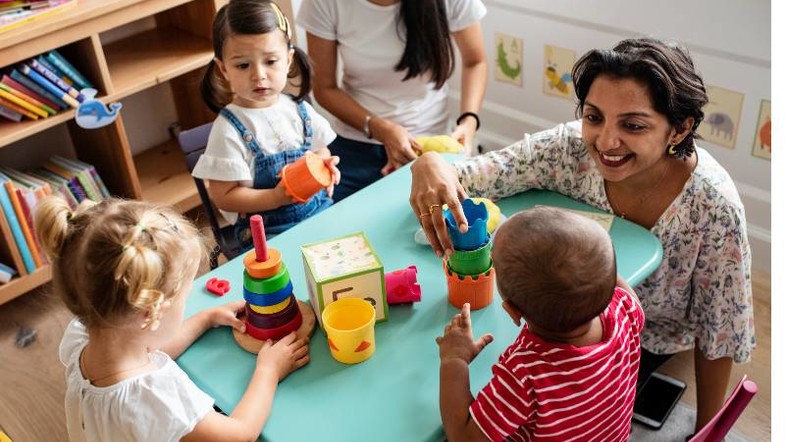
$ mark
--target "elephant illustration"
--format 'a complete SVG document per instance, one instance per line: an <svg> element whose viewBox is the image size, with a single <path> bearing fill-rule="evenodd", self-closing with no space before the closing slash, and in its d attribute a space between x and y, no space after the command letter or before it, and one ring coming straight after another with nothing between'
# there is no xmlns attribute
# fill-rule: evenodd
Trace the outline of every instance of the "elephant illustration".
<svg viewBox="0 0 785 442"><path fill-rule="evenodd" d="M734 132L734 122L727 114L716 112L709 115L706 120L706 123L710 125L711 129L711 135L721 136L727 139L732 139Z"/></svg>

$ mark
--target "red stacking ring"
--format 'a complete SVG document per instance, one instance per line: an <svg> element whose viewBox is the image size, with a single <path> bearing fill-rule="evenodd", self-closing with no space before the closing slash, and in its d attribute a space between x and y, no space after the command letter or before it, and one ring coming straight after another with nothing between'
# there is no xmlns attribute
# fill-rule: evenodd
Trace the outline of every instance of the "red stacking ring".
<svg viewBox="0 0 785 442"><path fill-rule="evenodd" d="M284 337L290 333L299 329L302 324L302 316L298 307L297 313L293 320L280 327L273 329L262 329L253 326L250 322L246 321L246 333L257 340L265 341L269 339L274 340L278 340Z"/></svg>
<svg viewBox="0 0 785 442"><path fill-rule="evenodd" d="M292 294L290 303L284 309L279 312L271 314L262 314L255 311L246 303L246 322L257 328L264 329L273 329L284 325L293 319L299 311L297 300L296 300Z"/></svg>

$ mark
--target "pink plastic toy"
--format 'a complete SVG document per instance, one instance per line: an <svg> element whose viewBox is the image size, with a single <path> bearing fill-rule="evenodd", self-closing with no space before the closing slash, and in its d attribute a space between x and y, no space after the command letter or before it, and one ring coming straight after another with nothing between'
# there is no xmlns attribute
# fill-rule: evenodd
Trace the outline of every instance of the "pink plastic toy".
<svg viewBox="0 0 785 442"><path fill-rule="evenodd" d="M385 276L385 281L387 302L389 305L396 304L417 302L421 301L421 288L417 280L417 266L411 265L406 268L386 273Z"/></svg>

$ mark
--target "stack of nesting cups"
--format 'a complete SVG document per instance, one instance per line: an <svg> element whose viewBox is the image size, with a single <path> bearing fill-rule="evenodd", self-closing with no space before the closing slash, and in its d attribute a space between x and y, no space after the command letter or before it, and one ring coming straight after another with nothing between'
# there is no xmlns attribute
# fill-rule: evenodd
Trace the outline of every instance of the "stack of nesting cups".
<svg viewBox="0 0 785 442"><path fill-rule="evenodd" d="M243 291L246 307L245 321L247 334L260 341L281 339L291 332L299 329L303 320L293 289L288 270L278 250L274 248L267 248L261 215L253 215L250 220L251 228L255 247L244 256Z"/></svg>
<svg viewBox="0 0 785 442"><path fill-rule="evenodd" d="M469 303L472 310L482 309L492 302L495 273L491 258L491 243L490 236L487 230L488 212L487 208L483 203L465 199L461 204L468 223L468 230L465 234L460 232L456 222L449 210L445 210L445 219L454 250L450 258L443 260L443 268L448 282L448 300L454 306L460 309L464 303Z"/></svg>

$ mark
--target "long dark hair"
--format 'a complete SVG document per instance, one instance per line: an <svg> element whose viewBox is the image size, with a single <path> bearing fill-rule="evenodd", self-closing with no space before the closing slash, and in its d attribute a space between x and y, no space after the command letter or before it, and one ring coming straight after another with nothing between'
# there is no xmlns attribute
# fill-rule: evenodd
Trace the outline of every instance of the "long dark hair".
<svg viewBox="0 0 785 442"><path fill-rule="evenodd" d="M578 103L576 113L578 117L582 116L583 105L593 82L597 76L603 74L618 78L634 78L647 84L653 100L654 109L665 116L673 127L681 127L688 117L696 119L690 132L675 149L676 156L683 158L689 157L695 150L694 139L700 137L695 133L704 116L702 109L709 101L702 78L696 70L688 51L685 47L678 43L649 38L637 38L620 41L613 49L594 49L583 55L573 67L572 74Z"/></svg>
<svg viewBox="0 0 785 442"><path fill-rule="evenodd" d="M435 83L436 89L440 89L450 77L454 69L454 54L446 11L445 0L401 0L398 18L399 29L405 28L405 50L399 62L395 67L396 71L407 71L403 81L422 75L429 71L431 81Z"/></svg>
<svg viewBox="0 0 785 442"><path fill-rule="evenodd" d="M301 101L310 93L312 85L311 80L312 72L309 58L305 52L291 43L291 34L292 30L287 19L283 16L279 7L271 1L257 0L231 0L218 11L214 20L212 31L215 59L222 60L224 43L227 37L238 34L243 35L263 34L279 30L285 34L288 46L294 50L293 63L287 77L291 79L300 76L299 93L293 98L297 101ZM215 60L210 60L200 86L202 98L210 109L216 113L232 100L232 95L227 83L217 72Z"/></svg>

